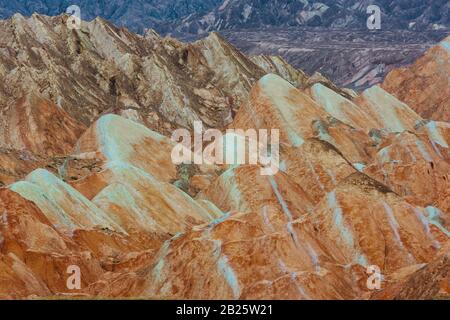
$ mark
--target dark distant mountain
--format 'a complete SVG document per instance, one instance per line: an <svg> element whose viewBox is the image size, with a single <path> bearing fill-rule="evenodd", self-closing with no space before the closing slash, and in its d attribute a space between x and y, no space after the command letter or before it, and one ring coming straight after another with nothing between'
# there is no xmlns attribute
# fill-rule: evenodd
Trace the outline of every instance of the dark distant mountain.
<svg viewBox="0 0 450 320"><path fill-rule="evenodd" d="M169 21L176 21L181 18L191 14L204 14L211 10L223 0L117 0L101 0L97 1L85 0L35 0L31 1L25 0L0 0L0 18L8 18L16 13L28 16L35 12L52 16L64 13L69 6L74 5L78 5L81 10L81 15L83 20L91 20L98 16L102 17L111 21L118 25L125 26L131 30L139 32L143 32L145 28L153 28L161 31L160 25L163 25Z"/></svg>
<svg viewBox="0 0 450 320"><path fill-rule="evenodd" d="M382 13L382 29L408 29L417 30L449 28L449 18L450 2L446 0L333 0L310 1L304 0L226 0L207 13L196 13L177 22L171 29L179 32L200 33L214 30L251 29L277 26L282 27L300 26L323 27L337 29L364 29L368 18L367 7L372 4L378 5Z"/></svg>
<svg viewBox="0 0 450 320"><path fill-rule="evenodd" d="M129 0L92 1L84 0L39 0L35 1L15 0L0 0L0 18L7 18L17 12L26 15L30 15L35 12L51 15L56 15L65 11L67 7L73 4L80 6L83 19L88 20L98 16L108 19L116 24L125 26L132 30L141 32L146 28L153 28L162 33L172 33L176 32L197 34L215 30L229 30L254 28L305 26L347 29L362 29L366 27L367 13L367 7L372 4L378 5L382 12L382 29L401 29L424 30L449 28L450 4L449 0L323 0L319 1L299 0L142 0L133 1Z"/></svg>

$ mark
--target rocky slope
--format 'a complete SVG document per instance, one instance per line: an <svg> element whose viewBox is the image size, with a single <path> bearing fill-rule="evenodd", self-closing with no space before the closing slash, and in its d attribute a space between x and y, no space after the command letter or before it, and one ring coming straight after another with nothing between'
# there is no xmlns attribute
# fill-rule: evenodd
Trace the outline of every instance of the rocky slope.
<svg viewBox="0 0 450 320"><path fill-rule="evenodd" d="M81 0L59 0L55 1L41 0L31 2L25 1L10 1L2 0L0 4L0 18L8 18L17 12L26 15L30 15L35 12L48 15L58 15L64 12L71 5L77 5L81 8L82 18L88 21L98 16L111 20L117 25L126 26L135 31L142 31L150 26L160 31L171 32L175 30L197 34L217 30L259 28L281 26L318 26L330 28L365 28L367 16L366 11L367 7L372 4L379 5L387 29L412 29L416 30L449 27L449 3L444 0L408 1L378 0L374 1L358 0L324 0L318 1L304 0L300 1L280 0L273 1L247 0L172 0L156 1L152 0L136 1L120 1L96 2Z"/></svg>
<svg viewBox="0 0 450 320"><path fill-rule="evenodd" d="M410 29L417 30L445 28L449 28L449 4L446 0L432 1L404 1L382 0L375 1L355 0L345 0L297 1L279 0L268 2L256 0L227 0L206 13L195 13L174 22L175 28L178 32L201 33L216 30L245 29L259 29L276 27L301 26L308 26L335 29L365 29L368 15L366 12L369 5L378 5L381 10L384 29Z"/></svg>
<svg viewBox="0 0 450 320"><path fill-rule="evenodd" d="M17 16L3 23L11 28L1 32L2 54L2 112L0 118L3 186L0 190L0 298L11 299L45 297L93 297L163 299L423 299L449 298L450 195L450 123L428 120L378 85L359 93L339 88L322 76L309 77L277 57L246 57L216 34L190 45L149 33L143 38L98 19L75 31L67 31L63 17L34 16L29 19ZM196 119L223 132L227 129L279 129L279 170L273 175L261 175L261 164L173 164L172 153L175 143L169 138L174 128L189 128ZM368 266L378 266L383 276L380 290L368 286ZM73 267L80 269L80 289L66 285ZM241 135L236 131L224 136L225 150L229 139ZM276 144L272 141L270 158L275 158Z"/></svg>
<svg viewBox="0 0 450 320"><path fill-rule="evenodd" d="M194 13L205 13L221 3L221 0L181 0L159 1L150 0L136 1L119 1L115 0L109 1L63 0L41 0L29 2L30 1L6 1L2 0L0 3L0 18L8 18L16 13L31 16L34 12L53 16L63 14L69 6L76 5L80 7L82 20L91 20L99 16L114 22L116 25L125 26L132 30L142 32L146 29L153 26L163 25L168 21L172 21Z"/></svg>
<svg viewBox="0 0 450 320"><path fill-rule="evenodd" d="M413 1L383 0L374 1L356 0L326 0L318 1L304 0L300 1L284 0L269 1L251 0L212 0L192 1L182 0L104 1L96 2L81 0L56 0L22 1L0 1L0 18L9 18L18 13L28 16L37 13L53 16L63 14L70 5L80 6L82 20L90 21L98 16L143 35L150 27L164 35L170 35L183 40L197 40L212 31L220 31L229 41L249 55L280 55L290 63L310 74L320 72L341 86L364 89L378 83L394 68L412 63L426 50L449 34L450 26L448 1L444 0ZM382 14L381 30L374 32L366 28L367 6L376 4L380 7Z"/></svg>
<svg viewBox="0 0 450 320"><path fill-rule="evenodd" d="M318 72L326 76L339 86L350 87L359 90L363 90L382 81L392 69L409 65L415 62L424 52L449 35L449 30L430 30L426 31L394 30L386 28L376 32L372 32L368 30L347 30L304 27L279 27L266 30L257 29L245 30L222 30L221 34L234 45L249 55L271 54L281 56L294 66L310 74ZM189 39L193 37L182 37Z"/></svg>
<svg viewBox="0 0 450 320"><path fill-rule="evenodd" d="M86 125L90 124L103 113L114 112L133 119L159 131L169 130L179 126L188 127L196 120L201 120L210 126L222 126L231 121L231 115L243 101L251 87L265 72L217 34L213 33L208 37L191 44L185 44L170 38L161 38L151 30L144 36L134 34L125 29L120 29L99 18L87 23L83 22L80 30L67 29L67 16L47 17L36 14L29 18L16 14L11 19L0 22L2 29L0 44L2 52L0 63L1 92L0 107L3 113L30 92L34 92L66 111L72 118ZM278 61L277 72L295 84L303 80L282 61Z"/></svg>
<svg viewBox="0 0 450 320"><path fill-rule="evenodd" d="M389 73L383 84L384 88L408 104L415 110L424 117L428 119L446 121L450 121L450 114L448 108L450 97L450 37L447 37L438 45L428 50L424 56L423 56L410 66L396 69Z"/></svg>
<svg viewBox="0 0 450 320"><path fill-rule="evenodd" d="M206 126L223 126L231 121L234 114L247 95L252 85L267 71L278 73L295 85L301 85L307 77L301 72L294 69L280 58L262 57L265 61L260 67L241 53L217 34L191 44L185 44L170 38L162 38L150 31L143 37L118 28L102 19L97 19L88 23L83 22L80 30L69 30L66 24L67 16L49 17L37 15L27 18L16 15L11 19L0 22L3 27L0 39L1 54L0 59L0 131L2 138L0 142L2 160L0 164L1 184L10 183L25 176L29 171L23 170L43 166L56 173L65 161L65 157L85 129L102 114L112 112L141 123L157 131L168 134L176 127L190 127L195 120L202 120ZM96 163L85 159L78 162L86 168Z"/></svg>

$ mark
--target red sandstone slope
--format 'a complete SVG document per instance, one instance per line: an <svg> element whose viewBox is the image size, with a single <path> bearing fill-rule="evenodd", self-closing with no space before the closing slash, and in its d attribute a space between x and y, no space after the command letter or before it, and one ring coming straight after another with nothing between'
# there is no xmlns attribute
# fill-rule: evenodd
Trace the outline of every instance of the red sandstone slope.
<svg viewBox="0 0 450 320"><path fill-rule="evenodd" d="M2 231L2 258L6 281L2 288L2 296L11 298L68 294L120 297L234 299L266 298L281 299L350 299L371 297L373 293L365 286L367 265L378 265L386 279L393 279L400 270L434 262L448 247L449 239L446 201L447 187L432 181L446 175L448 160L445 125L429 131L418 125L416 132L390 133L380 131L383 127L372 128L376 121L353 128L345 115L336 120L323 106L278 77L271 75L262 79L253 90L247 105L240 110L231 127L246 129L256 125L282 128L280 154L280 171L274 176L261 176L259 167L242 165L228 168L194 199L170 183L179 177L170 159L172 141L133 121L110 115L100 118L78 141L66 169L70 171L78 159L96 159L95 170L89 171L71 181L72 187L49 172L41 169L3 190L3 219L9 227ZM81 290L68 290L65 286L64 268L72 264L80 265L84 281ZM411 177L421 175L421 168L430 171L429 182L438 187L425 194ZM389 282L401 287L414 281L403 278ZM393 120L399 123L409 118L407 110ZM34 287L24 288L24 277L33 279ZM394 170L409 168L413 174L401 175ZM349 145L355 135L362 137ZM376 112L388 96L383 96ZM365 108L362 103L353 108Z"/></svg>
<svg viewBox="0 0 450 320"><path fill-rule="evenodd" d="M396 69L388 74L383 84L383 88L392 93L411 107L418 113L425 118L442 121L450 121L450 114L449 110L450 104L450 37L447 37L438 45L428 50L424 56L419 59L411 66Z"/></svg>
<svg viewBox="0 0 450 320"><path fill-rule="evenodd" d="M448 216L445 199L448 188L431 180L446 176L448 161L445 126L430 132L417 125L417 132L372 134L383 127L372 128L376 121L365 127L361 117L359 128L350 127L351 120L343 116L336 120L322 105L274 75L263 78L254 89L246 107L240 110L232 127L247 129L258 123L282 128L280 155L280 171L274 176L261 176L258 166L240 166L227 169L194 199L169 183L179 176L170 160L172 142L137 123L117 116L103 116L80 138L65 169L71 170L77 159L96 159L98 166L71 182L75 189L45 170L38 170L3 191L4 220L9 227L2 231L3 270L7 274L2 294L9 298L71 294L117 297L192 298L354 299L371 297L373 293L365 286L367 265L378 265L386 279L393 279L403 269L434 262L449 247ZM72 264L80 265L84 279L82 290L72 292L65 287L64 268ZM428 181L439 188L424 194L411 177L422 175L420 167L433 172ZM412 281L402 277L388 283L398 292ZM402 176L393 171L408 168L416 173ZM24 277L33 279L33 287L24 288ZM400 123L409 114L402 112L394 120ZM342 99L331 95L329 103ZM361 138L349 145L357 133ZM291 113L286 117L286 105ZM364 108L362 103L353 108Z"/></svg>
<svg viewBox="0 0 450 320"><path fill-rule="evenodd" d="M68 154L77 140L86 129L85 126L74 119L65 111L48 100L44 99L33 93L29 93L8 108L8 110L1 120L0 130L3 137L2 141L0 142L2 146L18 150L26 150L38 154L46 156L59 156Z"/></svg>
<svg viewBox="0 0 450 320"><path fill-rule="evenodd" d="M445 187L428 194L429 200L420 195L420 189L410 187L406 193L383 185L389 180L376 181L360 171L370 174L379 161L379 153L386 164L390 163L399 170L403 167L422 168L444 173L447 163L446 148L435 146L447 140L433 131L424 135L422 126L417 127L417 133L384 133L378 128L365 127L357 130L324 113L321 105L309 101L309 125L302 116L307 98L280 78L270 76L255 87L247 104L254 112L247 107L240 110L232 127L246 129L256 124L274 123L274 127L288 128L281 149L282 169L275 177L261 177L257 167L243 166L228 169L199 196L216 204L220 209L229 213L208 224L198 226L165 242L153 264L138 276L127 274L117 277L126 285L119 290L109 285L90 287L89 293L116 297L122 295L136 295L157 298L202 298L206 299L229 298L320 299L367 298L374 295L367 287L365 270L368 265L379 265L385 279L390 279L385 285L406 283L400 271L432 262L449 249L448 213L439 207L439 199L448 194ZM391 119L392 123L408 123L411 110L403 109L395 118ZM351 139L353 132L363 137L350 148L343 138ZM283 102L288 101L292 115L288 118L282 116ZM383 110L386 99L391 99L387 93L382 93L380 103L374 110ZM308 138L299 146L292 145L290 138L298 136ZM330 124L319 130L313 128L317 121ZM359 157L368 163L352 163L347 159ZM268 99L274 87L278 89L276 99ZM387 178L399 179L395 173L386 173ZM263 87L269 80L275 85ZM414 175L406 175L412 184ZM298 125L288 125L298 118ZM401 157L403 147L409 152ZM395 145L396 141L405 141L400 146ZM416 138L409 142L408 135ZM417 160L410 165L411 157ZM387 150L397 151L391 155ZM384 117L379 112L376 117Z"/></svg>

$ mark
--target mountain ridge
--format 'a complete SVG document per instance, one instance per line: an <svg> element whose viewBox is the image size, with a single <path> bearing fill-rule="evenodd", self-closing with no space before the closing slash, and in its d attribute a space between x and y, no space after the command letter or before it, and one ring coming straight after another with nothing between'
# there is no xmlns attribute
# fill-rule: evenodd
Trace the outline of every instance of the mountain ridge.
<svg viewBox="0 0 450 320"><path fill-rule="evenodd" d="M163 35L168 35L184 40L195 41L213 31L218 31L237 47L250 55L280 55L295 67L310 73L319 72L340 86L344 86L359 90L363 90L381 81L391 69L412 63L428 49L450 32L449 4L446 0L432 1L402 1L382 0L369 2L360 0L320 1L303 1L281 0L266 2L258 0L230 0L190 1L182 0L160 1L149 0L139 1L125 1L93 2L82 0L75 1L61 0L56 1L41 0L31 3L20 1L4 1L0 7L0 18L9 18L15 13L21 13L26 16L30 16L35 12L53 16L62 14L71 5L80 5L82 20L92 20L99 15L118 26L126 26L129 30L143 34L152 29ZM365 9L372 3L380 6L382 13L381 30L372 31L367 29L366 22L368 15Z"/></svg>
<svg viewBox="0 0 450 320"><path fill-rule="evenodd" d="M169 37L163 38L151 31L142 36L98 18L74 30L67 27L67 15L52 17L35 14L28 19L18 14L0 24L0 194L0 299L62 298L203 299L344 299L445 298L450 296L448 255L450 247L450 125L437 113L434 120L426 119L427 110L398 100L420 101L415 96L419 90L433 103L436 79L450 76L450 52L445 44L433 48L409 70L395 71L389 86L374 85L361 92L340 88L321 74L308 75L275 56L248 57L216 33L190 44ZM177 128L192 137L194 121L202 121L204 129L215 128L225 152L246 152L247 138L239 133L275 131L263 152L278 168L269 175L260 174L263 164L214 161L179 164L172 156L178 143L170 138ZM206 141L191 150L182 145L183 151L200 156L216 142ZM380 287L375 290L368 282L373 265L379 268ZM80 286L68 283L69 277L78 273ZM237 137L244 142L242 149L228 143Z"/></svg>
<svg viewBox="0 0 450 320"><path fill-rule="evenodd" d="M351 0L329 1L331 0L312 1L306 0L302 1L278 0L269 3L258 0L228 0L188 1L184 0L164 1L145 0L137 2L116 0L105 2L93 2L81 0L72 1L64 0L53 1L45 0L34 1L30 4L20 1L8 1L2 0L0 4L0 18L8 18L17 12L27 15L37 12L49 15L60 15L71 5L78 5L81 9L82 19L90 20L99 15L119 25L126 26L132 30L143 33L146 28L153 28L162 33L177 31L197 34L210 31L221 30L273 27L280 26L320 26L326 28L346 28L361 29L366 28L367 15L366 10L369 5L378 5L381 9L385 28L394 29L410 29L417 30L443 28L449 28L449 4L444 0L424 1L405 1L379 0L375 1Z"/></svg>

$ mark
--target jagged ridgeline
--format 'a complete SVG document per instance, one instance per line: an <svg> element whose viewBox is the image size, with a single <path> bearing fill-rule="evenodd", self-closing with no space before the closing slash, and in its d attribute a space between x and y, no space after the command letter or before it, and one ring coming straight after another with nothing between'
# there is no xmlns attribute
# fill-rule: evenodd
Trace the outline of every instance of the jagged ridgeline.
<svg viewBox="0 0 450 320"><path fill-rule="evenodd" d="M299 1L283 0L270 1L238 0L174 0L156 1L152 0L134 1L122 1L116 0L106 1L66 0L36 0L31 3L26 1L3 1L0 11L0 17L5 19L18 12L25 15L30 15L36 12L48 15L57 15L62 13L71 5L81 6L83 19L90 20L99 15L119 25L126 25L130 30L141 32L149 27L155 28L161 32L187 32L195 34L217 30L244 29L260 29L264 28L302 26L350 29L360 29L365 27L367 16L366 12L368 4L377 5L382 8L383 16L383 24L390 30L408 29L417 30L448 27L449 19L448 3L444 0L404 1L392 0L378 0L369 2L365 0L343 0L339 1L329 0L316 1L306 0Z"/></svg>
<svg viewBox="0 0 450 320"><path fill-rule="evenodd" d="M2 30L1 43L1 92L0 105L4 109L31 91L50 100L83 124L88 125L100 115L106 112L118 112L159 131L167 131L176 127L191 127L194 120L201 120L208 126L221 128L232 120L232 115L244 101L252 85L266 73L263 68L270 68L297 86L304 80L304 75L279 58L266 57L262 67L242 54L216 33L212 33L209 37L191 44L182 43L172 38L162 38L150 30L143 36L118 28L99 17L90 22L83 22L79 30L69 30L66 24L67 16L48 17L35 14L28 19L16 13L11 19L0 22Z"/></svg>

